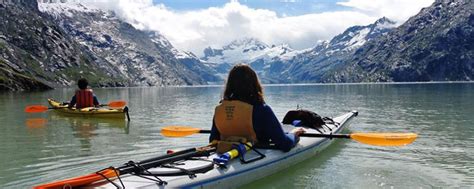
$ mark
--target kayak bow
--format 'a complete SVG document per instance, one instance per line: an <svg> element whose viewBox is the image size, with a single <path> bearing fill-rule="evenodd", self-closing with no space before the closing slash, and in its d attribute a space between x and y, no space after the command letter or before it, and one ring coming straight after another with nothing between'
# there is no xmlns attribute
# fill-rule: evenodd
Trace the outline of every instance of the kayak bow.
<svg viewBox="0 0 474 189"><path fill-rule="evenodd" d="M163 155L158 157L148 159L138 162L129 161L124 165L120 167L116 168L112 167L108 168L86 175L63 180L40 185L33 187L36 189L57 189L66 188L83 187L88 185L90 186L97 183L102 183L107 181L111 183L117 188L116 184L111 181L123 175L130 174L140 175L144 172L149 172L148 169L162 165L189 158L198 156L207 155L210 153L215 151L215 147L211 145L203 147L197 148L192 148L170 154ZM161 186L162 185L166 184L166 181L159 180ZM121 186L124 188L126 186Z"/></svg>

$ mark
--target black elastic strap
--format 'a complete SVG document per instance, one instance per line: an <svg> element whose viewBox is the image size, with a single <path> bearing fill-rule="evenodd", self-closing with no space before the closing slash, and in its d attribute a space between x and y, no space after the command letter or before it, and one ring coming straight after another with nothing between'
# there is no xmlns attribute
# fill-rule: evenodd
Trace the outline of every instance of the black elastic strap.
<svg viewBox="0 0 474 189"><path fill-rule="evenodd" d="M105 179L110 183L112 184L118 189L121 187L118 185L103 174L101 172L108 169L113 169L117 176L117 177L119 180L122 186L122 188L126 188L125 187L120 177L119 173L116 168L112 167L108 167L110 168L106 168L98 171L95 173L101 176Z"/></svg>
<svg viewBox="0 0 474 189"><path fill-rule="evenodd" d="M140 165L132 161L130 161L125 165L133 166L135 169L131 174L138 176L142 178L143 178L154 181L158 183L158 185L166 185L167 183L167 182L162 180L156 176L151 173L146 169ZM141 176L144 175L152 176L156 179L152 179L147 177ZM147 174L142 174L145 172Z"/></svg>
<svg viewBox="0 0 474 189"><path fill-rule="evenodd" d="M315 127L313 127L315 130L322 134L323 134L323 132L317 128Z"/></svg>
<svg viewBox="0 0 474 189"><path fill-rule="evenodd" d="M332 131L332 129L328 126L325 124L321 125L323 126L327 126L325 127L329 129L329 131Z"/></svg>
<svg viewBox="0 0 474 189"><path fill-rule="evenodd" d="M185 173L190 177L188 178L195 178L196 176L197 175L193 172L189 170L182 168L174 166L170 164L168 165L162 165L162 167L167 168L177 169Z"/></svg>
<svg viewBox="0 0 474 189"><path fill-rule="evenodd" d="M161 185L165 185L169 184L167 182L162 180L155 176L154 177L158 179L156 179L148 178L148 177L140 175L141 174L135 174L137 173L133 174L132 172L133 175L146 179L156 182L157 184L161 186ZM151 176L153 176L152 174Z"/></svg>
<svg viewBox="0 0 474 189"><path fill-rule="evenodd" d="M244 164L250 163L264 158L267 157L262 153L257 150L257 149L252 146L245 143L240 143L243 144L248 147L252 150L256 152L256 153L260 155L257 157L246 160L245 161L244 154L239 155L239 157L240 161Z"/></svg>

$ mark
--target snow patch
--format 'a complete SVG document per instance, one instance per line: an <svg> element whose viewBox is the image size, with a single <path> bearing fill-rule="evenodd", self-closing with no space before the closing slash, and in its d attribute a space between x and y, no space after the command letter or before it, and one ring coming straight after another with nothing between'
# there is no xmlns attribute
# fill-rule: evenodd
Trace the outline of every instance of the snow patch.
<svg viewBox="0 0 474 189"><path fill-rule="evenodd" d="M222 47L222 49L214 49L222 52L222 55L210 56L205 57L201 58L209 63L214 64L224 64L251 63L258 60L261 60L265 62L268 62L274 59L287 60L292 58L302 51L296 51L287 44L275 45L270 46L256 39L252 38L245 38L240 40L236 40L232 42L228 45Z"/></svg>
<svg viewBox="0 0 474 189"><path fill-rule="evenodd" d="M367 42L366 38L370 31L370 28L364 28L364 29L360 31L347 43L346 42L347 48L345 49L354 49L361 46L365 43Z"/></svg>
<svg viewBox="0 0 474 189"><path fill-rule="evenodd" d="M88 5L87 7L79 3L73 2L66 2L62 3L58 2L50 2L46 3L38 2L38 7L41 12L45 12L56 17L56 18L63 14L69 17L73 17L74 16L74 12L84 12L88 13L97 12L102 12L101 10L95 7Z"/></svg>

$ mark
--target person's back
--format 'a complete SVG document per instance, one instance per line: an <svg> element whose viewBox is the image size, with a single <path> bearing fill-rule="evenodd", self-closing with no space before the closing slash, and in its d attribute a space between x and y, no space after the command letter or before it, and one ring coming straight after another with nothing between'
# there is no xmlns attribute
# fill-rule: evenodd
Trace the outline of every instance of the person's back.
<svg viewBox="0 0 474 189"><path fill-rule="evenodd" d="M99 105L99 103L97 99L92 90L87 87L88 86L88 82L86 79L82 78L78 80L78 85L79 89L77 90L76 90L75 94L69 104L69 107L73 107L75 105L77 109L89 107L94 107Z"/></svg>
<svg viewBox="0 0 474 189"><path fill-rule="evenodd" d="M257 137L254 131L253 124L253 106L247 103L241 101L235 100L223 100L215 109L214 122L220 134L219 139L221 140L225 140L230 137L240 137L244 138L249 141L253 142L257 142Z"/></svg>
<svg viewBox="0 0 474 189"><path fill-rule="evenodd" d="M254 71L246 65L236 65L230 72L227 81L223 99L220 104L216 107L211 132L210 141L217 140L224 140L234 136L243 137L252 142L260 144L274 144L274 147L283 151L289 151L298 141L298 136L305 131L300 128L294 130L289 133L285 133L282 128L280 123L269 106L264 103L262 88Z"/></svg>

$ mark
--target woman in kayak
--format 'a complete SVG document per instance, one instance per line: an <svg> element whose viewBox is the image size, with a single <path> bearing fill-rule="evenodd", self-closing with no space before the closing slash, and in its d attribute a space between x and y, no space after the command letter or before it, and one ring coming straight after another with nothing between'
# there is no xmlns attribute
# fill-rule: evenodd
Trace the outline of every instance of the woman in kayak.
<svg viewBox="0 0 474 189"><path fill-rule="evenodd" d="M78 80L78 84L79 90L76 90L75 94L69 104L69 108L72 108L75 104L76 108L95 107L99 106L99 102L97 98L94 94L92 90L88 88L88 81L84 78L82 78Z"/></svg>
<svg viewBox="0 0 474 189"><path fill-rule="evenodd" d="M299 135L305 132L302 128L298 128L294 129L288 133L284 132L279 121L270 107L265 103L263 95L263 90L255 72L247 65L238 64L233 67L228 76L222 100L215 110L212 129L211 128L210 142L214 140L226 140L232 137L242 137L248 140L265 146L271 144L275 148L286 152L296 145L299 140Z"/></svg>

